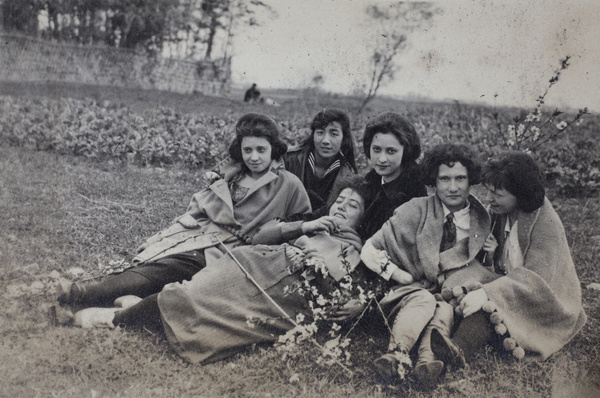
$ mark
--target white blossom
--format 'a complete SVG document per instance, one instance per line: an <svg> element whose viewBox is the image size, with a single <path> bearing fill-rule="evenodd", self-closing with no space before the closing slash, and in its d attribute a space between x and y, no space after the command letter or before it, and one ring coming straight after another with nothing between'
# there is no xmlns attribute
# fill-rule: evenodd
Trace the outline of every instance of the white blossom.
<svg viewBox="0 0 600 398"><path fill-rule="evenodd" d="M532 125L531 130L533 134L533 141L537 141L539 139L540 133L541 133L539 128L537 126L533 126Z"/></svg>
<svg viewBox="0 0 600 398"><path fill-rule="evenodd" d="M525 130L525 125L523 124L519 124L516 134L516 137L519 138L524 134Z"/></svg>

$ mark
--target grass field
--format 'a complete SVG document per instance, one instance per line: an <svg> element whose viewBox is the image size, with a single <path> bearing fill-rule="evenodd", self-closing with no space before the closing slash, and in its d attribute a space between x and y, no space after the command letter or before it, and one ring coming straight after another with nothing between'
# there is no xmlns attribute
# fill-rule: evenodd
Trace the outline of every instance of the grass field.
<svg viewBox="0 0 600 398"><path fill-rule="evenodd" d="M203 366L187 364L175 354L162 338L148 331L108 330L87 330L49 325L47 310L55 298L54 283L58 275L80 278L100 277L123 261L130 260L134 249L148 236L168 225L173 218L183 212L191 195L202 187L201 170L177 164L166 167L141 167L121 162L101 161L18 148L0 147L0 252L4 261L0 271L1 312L0 335L0 396L5 397L330 397L383 397L394 396L417 397L594 397L600 394L600 291L587 288L592 283L600 283L600 271L597 263L600 252L600 199L596 197L565 198L550 190L549 196L563 221L582 285L584 307L590 319L581 332L564 348L544 363L526 359L520 362L490 350L479 352L468 368L448 375L442 385L432 392L418 392L410 381L395 389L384 389L376 383L369 363L385 349L387 342L383 333L372 334L362 327L352 335L353 374L349 375L335 365L327 367L315 364L316 353L308 348L298 359L284 361L279 353L268 347L250 347L248 352L218 363ZM0 88L2 95L21 96L63 96L113 101L126 105L134 112L143 112L159 106L171 107L182 113L237 113L261 110L257 105L248 106L235 99L193 98L166 93L88 87L3 84ZM310 119L315 110L344 99L303 97L270 112L282 117ZM373 114L386 104L374 103ZM79 268L82 275L72 275Z"/></svg>

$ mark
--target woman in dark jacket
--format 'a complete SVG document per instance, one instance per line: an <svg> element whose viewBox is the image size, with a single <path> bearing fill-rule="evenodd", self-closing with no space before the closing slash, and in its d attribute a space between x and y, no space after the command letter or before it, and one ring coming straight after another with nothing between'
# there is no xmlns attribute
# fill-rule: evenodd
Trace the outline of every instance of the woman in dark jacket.
<svg viewBox="0 0 600 398"><path fill-rule="evenodd" d="M424 184L420 176L416 162L421 153L420 140L413 125L401 115L391 112L380 115L368 123L365 129L363 141L363 146L366 157L370 160L371 170L365 177L371 191L371 195L375 199L366 207L363 236L367 238L374 234L392 215L395 209L404 203L415 197L426 196L427 192Z"/></svg>

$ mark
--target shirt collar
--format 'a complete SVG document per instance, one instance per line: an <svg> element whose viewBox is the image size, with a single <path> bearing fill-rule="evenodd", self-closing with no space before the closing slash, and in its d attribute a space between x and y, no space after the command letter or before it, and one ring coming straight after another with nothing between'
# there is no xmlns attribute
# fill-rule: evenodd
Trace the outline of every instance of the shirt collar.
<svg viewBox="0 0 600 398"><path fill-rule="evenodd" d="M325 172L323 176L327 175L333 171L341 167L341 162L339 154L338 155L335 161L333 162ZM308 159L309 164L313 173L314 176L315 173L315 157L313 152L309 152Z"/></svg>
<svg viewBox="0 0 600 398"><path fill-rule="evenodd" d="M511 227L509 218L507 216L504 228L505 237L506 236L514 229L518 222L518 220L516 221L515 222L512 227Z"/></svg>
<svg viewBox="0 0 600 398"><path fill-rule="evenodd" d="M456 212L454 212L454 216L456 217L460 217L465 215L469 213L470 209L470 203L467 199L466 204L466 206L462 209ZM444 213L444 217L447 217L448 214L452 213L446 206L443 202L442 204Z"/></svg>

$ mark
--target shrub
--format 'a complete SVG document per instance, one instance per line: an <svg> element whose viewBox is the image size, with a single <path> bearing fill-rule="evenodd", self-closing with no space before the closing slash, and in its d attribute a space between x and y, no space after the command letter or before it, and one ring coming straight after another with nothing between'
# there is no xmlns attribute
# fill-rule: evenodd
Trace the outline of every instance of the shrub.
<svg viewBox="0 0 600 398"><path fill-rule="evenodd" d="M0 144L85 157L102 161L113 160L140 165L163 165L181 163L193 167L210 167L226 155L238 115L226 110L217 116L202 114L180 114L169 108L161 107L140 114L108 101L65 99L31 99L16 97L0 97ZM561 194L569 196L587 196L598 192L598 160L595 154L599 153L598 132L598 118L586 116L587 108L571 115L553 111L543 120L543 96L538 99L538 108L527 114L524 110L508 109L493 110L484 106L465 105L458 102L433 104L396 102L378 111L391 110L400 112L413 122L421 138L423 150L442 142L462 142L471 145L483 160L510 147L530 151L546 171L549 184ZM295 108L288 112L282 107L276 117L286 140L292 146L298 145L309 133L307 127L314 109L304 109L305 118ZM361 171L367 171L368 163L362 151L362 132L370 116L351 114L357 150L357 165ZM536 125L545 123L547 133L536 135ZM510 116L515 112L521 112L517 118ZM346 105L340 98L340 105Z"/></svg>

